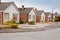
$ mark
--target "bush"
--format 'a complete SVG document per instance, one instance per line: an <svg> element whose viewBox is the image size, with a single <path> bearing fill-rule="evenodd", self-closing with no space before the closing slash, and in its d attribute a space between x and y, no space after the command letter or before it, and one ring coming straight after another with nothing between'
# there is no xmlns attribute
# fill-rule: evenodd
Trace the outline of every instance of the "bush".
<svg viewBox="0 0 60 40"><path fill-rule="evenodd" d="M7 22L3 24L5 25L10 25L12 27L10 28L17 29L18 27L18 25L16 21L12 20L11 21L7 21Z"/></svg>
<svg viewBox="0 0 60 40"><path fill-rule="evenodd" d="M14 20L11 20L11 22L16 24L18 23Z"/></svg>
<svg viewBox="0 0 60 40"><path fill-rule="evenodd" d="M24 21L20 21L19 19L19 24L25 24L27 22Z"/></svg>
<svg viewBox="0 0 60 40"><path fill-rule="evenodd" d="M60 20L57 18L55 18L55 22L58 22Z"/></svg>
<svg viewBox="0 0 60 40"><path fill-rule="evenodd" d="M55 19L55 22L59 22L60 21L60 17L58 15Z"/></svg>
<svg viewBox="0 0 60 40"><path fill-rule="evenodd" d="M28 21L28 24L33 25L36 23L34 21L30 21L29 23Z"/></svg>
<svg viewBox="0 0 60 40"><path fill-rule="evenodd" d="M18 28L18 24L11 24L11 26L13 29L17 29Z"/></svg>
<svg viewBox="0 0 60 40"><path fill-rule="evenodd" d="M8 21L3 24L5 25L16 24L17 24L17 22L13 20L9 21Z"/></svg>

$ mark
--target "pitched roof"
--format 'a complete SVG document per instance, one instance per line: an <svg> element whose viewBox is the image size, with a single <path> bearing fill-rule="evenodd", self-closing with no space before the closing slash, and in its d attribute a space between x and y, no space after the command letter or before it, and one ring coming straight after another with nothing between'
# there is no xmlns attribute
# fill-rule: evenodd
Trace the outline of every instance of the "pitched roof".
<svg viewBox="0 0 60 40"><path fill-rule="evenodd" d="M13 3L14 2L1 2L0 5L0 10L2 10L6 9L9 5Z"/></svg>
<svg viewBox="0 0 60 40"><path fill-rule="evenodd" d="M34 7L30 8L23 8L25 9L19 8L20 14L23 14L21 13L26 14L30 13L33 8Z"/></svg>
<svg viewBox="0 0 60 40"><path fill-rule="evenodd" d="M44 12L45 16L50 16L48 15L52 13L48 12Z"/></svg>
<svg viewBox="0 0 60 40"><path fill-rule="evenodd" d="M60 14L56 14L56 16L60 16Z"/></svg>
<svg viewBox="0 0 60 40"><path fill-rule="evenodd" d="M37 16L38 14L39 16L45 11L43 10L35 10Z"/></svg>

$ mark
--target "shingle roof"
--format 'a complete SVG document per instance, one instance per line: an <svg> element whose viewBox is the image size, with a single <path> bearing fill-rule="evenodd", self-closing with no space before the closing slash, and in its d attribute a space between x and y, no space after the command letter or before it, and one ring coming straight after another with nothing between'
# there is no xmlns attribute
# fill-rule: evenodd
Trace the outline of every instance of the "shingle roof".
<svg viewBox="0 0 60 40"><path fill-rule="evenodd" d="M19 8L20 14L22 13L26 14L30 13L33 8L23 8L25 9Z"/></svg>
<svg viewBox="0 0 60 40"><path fill-rule="evenodd" d="M60 16L60 14L56 14L56 16Z"/></svg>
<svg viewBox="0 0 60 40"><path fill-rule="evenodd" d="M45 16L50 16L48 15L52 13L49 12L44 12L45 14Z"/></svg>
<svg viewBox="0 0 60 40"><path fill-rule="evenodd" d="M42 16L40 15L45 11L43 10L36 10L35 9L36 15Z"/></svg>
<svg viewBox="0 0 60 40"><path fill-rule="evenodd" d="M2 10L6 9L9 5L13 3L14 2L1 2L0 5L0 10Z"/></svg>

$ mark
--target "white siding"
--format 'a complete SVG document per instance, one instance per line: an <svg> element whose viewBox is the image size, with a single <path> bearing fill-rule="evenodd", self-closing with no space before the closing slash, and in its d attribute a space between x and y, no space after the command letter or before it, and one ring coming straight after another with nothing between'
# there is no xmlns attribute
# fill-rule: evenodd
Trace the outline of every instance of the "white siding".
<svg viewBox="0 0 60 40"><path fill-rule="evenodd" d="M49 14L48 18L48 22L50 20L51 22L51 14ZM50 18L50 19L49 20L49 18Z"/></svg>
<svg viewBox="0 0 60 40"><path fill-rule="evenodd" d="M42 21L45 22L45 14L43 12L41 15L41 23ZM44 18L43 19L43 17L44 17Z"/></svg>
<svg viewBox="0 0 60 40"><path fill-rule="evenodd" d="M55 15L53 15L53 21L55 21Z"/></svg>
<svg viewBox="0 0 60 40"><path fill-rule="evenodd" d="M28 14L31 15L31 19L30 20L28 15L28 21L32 21L32 20L36 22L36 15L33 10ZM35 16L35 18L33 19L33 16ZM35 20L34 20L35 19Z"/></svg>
<svg viewBox="0 0 60 40"><path fill-rule="evenodd" d="M17 18L18 17L17 23L18 21L19 23L19 13L13 5L11 5L5 9L4 12L5 13L9 13L9 19L5 19L5 16L4 18L4 22L8 21L12 19L13 19L13 13L14 13L18 14Z"/></svg>

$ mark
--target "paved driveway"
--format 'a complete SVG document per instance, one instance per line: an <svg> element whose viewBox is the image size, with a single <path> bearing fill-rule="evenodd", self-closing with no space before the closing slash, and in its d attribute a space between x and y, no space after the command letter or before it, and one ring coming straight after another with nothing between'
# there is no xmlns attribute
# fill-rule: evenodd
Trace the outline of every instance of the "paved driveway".
<svg viewBox="0 0 60 40"><path fill-rule="evenodd" d="M20 33L22 32L18 33L0 33L0 40L60 40L60 28L56 29L45 31L33 32L24 32Z"/></svg>

